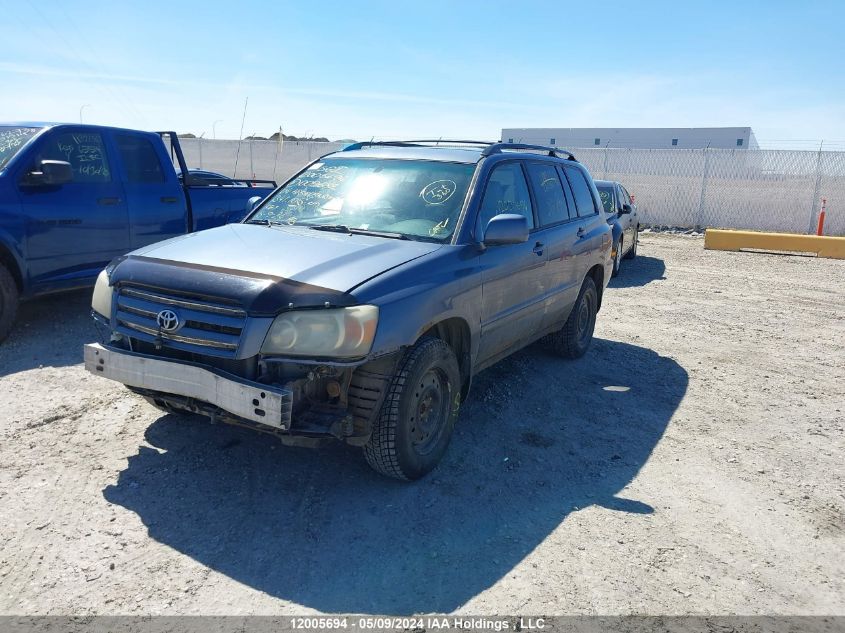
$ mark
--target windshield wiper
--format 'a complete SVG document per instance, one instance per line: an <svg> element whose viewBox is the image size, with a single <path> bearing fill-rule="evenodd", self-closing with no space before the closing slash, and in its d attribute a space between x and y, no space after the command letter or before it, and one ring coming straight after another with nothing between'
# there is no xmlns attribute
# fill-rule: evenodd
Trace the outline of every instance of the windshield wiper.
<svg viewBox="0 0 845 633"><path fill-rule="evenodd" d="M351 232L348 226L344 225L332 224L327 224L325 225L309 225L309 229L334 232L349 233Z"/></svg>
<svg viewBox="0 0 845 633"><path fill-rule="evenodd" d="M247 224L254 224L268 226L278 225L282 225L283 223L279 221L266 219L251 219L244 222Z"/></svg>
<svg viewBox="0 0 845 633"><path fill-rule="evenodd" d="M384 231L354 228L350 228L348 232L355 234L361 234L396 239L408 240L410 238L406 235L401 233Z"/></svg>
<svg viewBox="0 0 845 633"><path fill-rule="evenodd" d="M351 227L346 225L332 224L324 225L309 225L309 228L316 230L354 234L370 235L380 237L394 239L409 240L408 236L404 234L395 232L382 231Z"/></svg>

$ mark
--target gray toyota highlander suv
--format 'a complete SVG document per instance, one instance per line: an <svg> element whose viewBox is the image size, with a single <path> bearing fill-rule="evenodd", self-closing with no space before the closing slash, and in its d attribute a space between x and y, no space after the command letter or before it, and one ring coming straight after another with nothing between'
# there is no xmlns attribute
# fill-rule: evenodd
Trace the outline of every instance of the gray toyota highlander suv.
<svg viewBox="0 0 845 633"><path fill-rule="evenodd" d="M401 479L417 479L434 468L446 450L473 375L539 338L565 358L578 358L587 351L611 268L611 231L590 173L569 153L555 148L501 143L407 141L390 143L358 143L314 161L267 197L245 221L156 243L113 261L99 276L92 301L94 319L108 331L103 344L86 345L85 360L87 370L122 383L162 409L197 413L272 434L288 444L313 445L332 439L363 447L366 460L378 472Z"/></svg>

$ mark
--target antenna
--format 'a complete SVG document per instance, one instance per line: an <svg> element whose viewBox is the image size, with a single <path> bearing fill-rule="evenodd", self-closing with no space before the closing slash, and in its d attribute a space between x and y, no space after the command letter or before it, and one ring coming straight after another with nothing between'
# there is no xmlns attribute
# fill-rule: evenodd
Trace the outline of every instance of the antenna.
<svg viewBox="0 0 845 633"><path fill-rule="evenodd" d="M245 102L239 138L236 155L235 165L233 174L233 178L237 177L236 176L237 170L238 165L241 142L243 138L243 131L247 109L248 101L248 97L247 95Z"/></svg>

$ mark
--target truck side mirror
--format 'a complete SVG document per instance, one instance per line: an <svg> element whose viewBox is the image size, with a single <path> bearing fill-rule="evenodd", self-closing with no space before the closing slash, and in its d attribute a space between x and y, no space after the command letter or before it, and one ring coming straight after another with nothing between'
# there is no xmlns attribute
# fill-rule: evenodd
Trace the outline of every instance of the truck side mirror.
<svg viewBox="0 0 845 633"><path fill-rule="evenodd" d="M527 219L523 215L515 214L500 214L493 217L488 223L483 235L483 242L485 246L523 243L528 240L529 230Z"/></svg>
<svg viewBox="0 0 845 633"><path fill-rule="evenodd" d="M259 205L263 198L260 196L253 196L248 199L247 204L247 214L251 213Z"/></svg>
<svg viewBox="0 0 845 633"><path fill-rule="evenodd" d="M626 203L622 205L622 209L618 212L621 214L628 214L632 213L632 206Z"/></svg>
<svg viewBox="0 0 845 633"><path fill-rule="evenodd" d="M46 159L41 161L36 170L29 172L27 179L31 185L51 186L57 186L69 183L73 181L73 171L70 162Z"/></svg>

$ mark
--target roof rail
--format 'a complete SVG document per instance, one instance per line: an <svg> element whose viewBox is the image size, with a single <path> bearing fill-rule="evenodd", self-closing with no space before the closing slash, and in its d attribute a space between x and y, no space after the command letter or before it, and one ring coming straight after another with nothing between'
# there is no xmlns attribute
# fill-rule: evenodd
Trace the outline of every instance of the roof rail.
<svg viewBox="0 0 845 633"><path fill-rule="evenodd" d="M487 141L461 140L445 139L426 139L422 140L386 141L368 141L352 143L340 151L351 151L361 149L365 147L380 146L411 147L432 145L442 145L446 146L455 145L490 146L495 144L495 142Z"/></svg>
<svg viewBox="0 0 845 633"><path fill-rule="evenodd" d="M459 140L457 139L435 139L433 140L410 140L405 142L409 143L428 144L433 144L458 145L460 144L490 146L496 143L496 141Z"/></svg>
<svg viewBox="0 0 845 633"><path fill-rule="evenodd" d="M534 150L548 152L548 156L557 156L564 155L570 160L577 161L576 157L570 151L548 146L514 143L496 143L490 145L482 152L482 156L489 156L497 153L501 153L505 150Z"/></svg>

